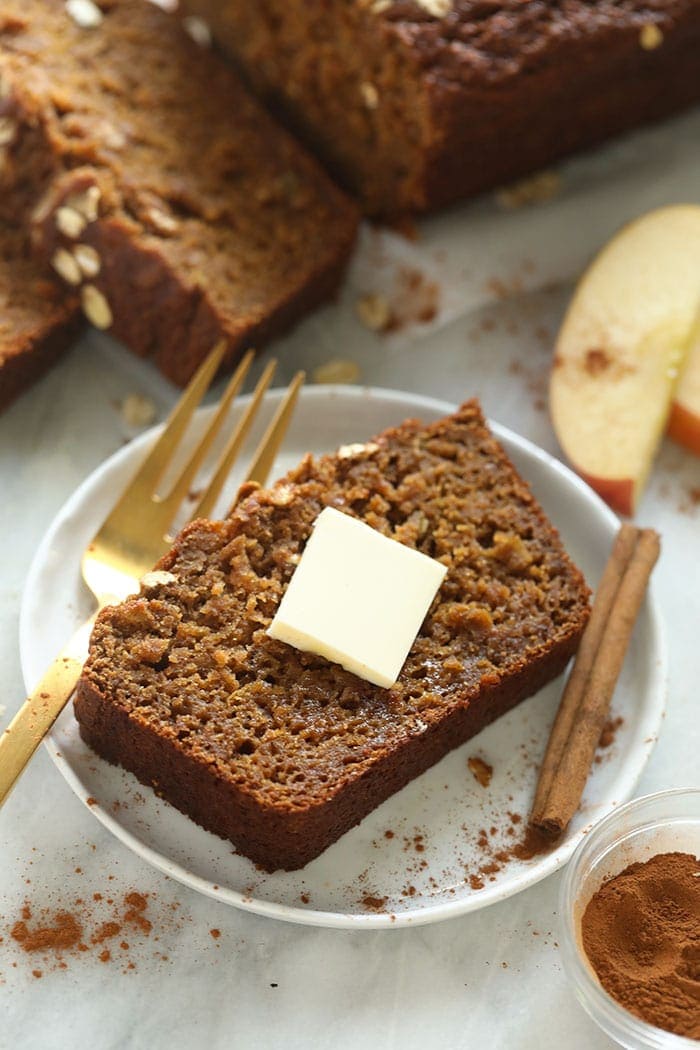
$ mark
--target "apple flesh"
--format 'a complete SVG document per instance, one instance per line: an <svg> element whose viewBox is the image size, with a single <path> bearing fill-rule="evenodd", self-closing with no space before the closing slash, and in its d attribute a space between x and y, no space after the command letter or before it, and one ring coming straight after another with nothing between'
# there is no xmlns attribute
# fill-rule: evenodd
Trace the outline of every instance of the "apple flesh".
<svg viewBox="0 0 700 1050"><path fill-rule="evenodd" d="M697 329L674 395L668 426L668 436L700 457L700 330Z"/></svg>
<svg viewBox="0 0 700 1050"><path fill-rule="evenodd" d="M700 305L700 206L682 205L659 209L645 215L621 230L596 258L580 281L559 333L550 385L550 410L554 428L563 451L581 476L619 513L633 515L667 422L677 380L687 354Z"/></svg>

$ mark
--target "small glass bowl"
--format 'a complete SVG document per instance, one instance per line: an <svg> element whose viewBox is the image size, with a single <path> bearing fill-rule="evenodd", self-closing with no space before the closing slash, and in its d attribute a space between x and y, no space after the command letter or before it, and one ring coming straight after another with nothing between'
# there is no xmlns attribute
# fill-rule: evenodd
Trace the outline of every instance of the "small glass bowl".
<svg viewBox="0 0 700 1050"><path fill-rule="evenodd" d="M637 799L617 809L595 826L579 845L568 866L561 886L560 909L563 963L578 999L588 1013L608 1035L629 1050L699 1050L700 1042L662 1030L645 1022L625 1009L603 989L589 963L582 944L580 928L581 918L589 901L603 881L636 862L649 860L655 854L675 851L688 852L700 857L700 789L683 789L660 792Z"/></svg>

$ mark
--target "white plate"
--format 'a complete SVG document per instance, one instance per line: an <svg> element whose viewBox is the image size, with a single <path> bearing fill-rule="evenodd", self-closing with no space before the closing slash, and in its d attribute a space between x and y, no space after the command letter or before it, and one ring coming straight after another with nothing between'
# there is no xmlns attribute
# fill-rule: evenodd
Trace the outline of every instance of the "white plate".
<svg viewBox="0 0 700 1050"><path fill-rule="evenodd" d="M212 897L259 914L314 925L363 928L429 923L475 910L527 888L564 864L588 827L630 796L653 747L663 714L667 659L656 605L650 593L643 608L614 700L614 712L624 719L613 746L593 769L582 806L564 842L552 853L525 861L510 861L491 874L482 874L483 888L473 889L468 878L489 862L477 840L481 829L497 829L490 840L494 851L513 843L506 833L507 813L527 814L539 763L562 684L555 681L400 791L301 872L266 874L137 783L134 777L99 760L80 740L71 707L63 713L46 744L64 778L95 816L132 850L172 877ZM26 584L20 622L21 659L27 689L31 688L70 633L92 608L78 571L81 553L156 434L153 430L112 456L83 483L59 513L38 550ZM447 403L378 389L312 387L304 390L275 472L279 474L297 462L306 451L325 451L369 436L412 415L430 421L453 410ZM567 548L590 582L595 584L611 547L618 520L590 489L556 459L496 424L494 430L562 535ZM482 788L467 769L467 757L478 754L494 767L490 787ZM267 396L260 426L280 400L276 390ZM196 422L200 428L211 409L202 409Z"/></svg>

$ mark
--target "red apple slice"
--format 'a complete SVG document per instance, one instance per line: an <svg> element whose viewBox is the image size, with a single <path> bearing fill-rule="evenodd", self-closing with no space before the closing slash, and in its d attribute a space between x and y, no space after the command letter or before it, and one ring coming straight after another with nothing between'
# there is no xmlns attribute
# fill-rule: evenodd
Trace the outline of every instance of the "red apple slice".
<svg viewBox="0 0 700 1050"><path fill-rule="evenodd" d="M693 326L700 308L700 206L684 205L664 208L648 213L624 228L601 252L581 279L559 333L550 385L550 412L559 442L574 467L613 508L628 516L634 512L667 422L677 378L689 348Z"/></svg>
<svg viewBox="0 0 700 1050"><path fill-rule="evenodd" d="M700 456L700 331L696 330L696 334L689 352L674 395L668 426L668 434L674 440Z"/></svg>

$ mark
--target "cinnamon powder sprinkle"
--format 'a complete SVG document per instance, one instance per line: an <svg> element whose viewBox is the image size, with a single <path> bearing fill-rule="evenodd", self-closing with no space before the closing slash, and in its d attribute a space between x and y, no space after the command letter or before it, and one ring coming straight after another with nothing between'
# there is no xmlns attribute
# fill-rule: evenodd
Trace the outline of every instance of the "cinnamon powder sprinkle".
<svg viewBox="0 0 700 1050"><path fill-rule="evenodd" d="M371 895L366 895L360 902L364 907L370 910L379 911L384 911L388 899L386 896L382 897L375 897Z"/></svg>
<svg viewBox="0 0 700 1050"><path fill-rule="evenodd" d="M131 892L125 896L125 902L128 906L128 910L124 913L124 922L133 924L139 928L144 934L149 935L152 929L152 924L150 920L145 917L145 911L148 903L145 895L135 892Z"/></svg>
<svg viewBox="0 0 700 1050"><path fill-rule="evenodd" d="M552 851L555 845L539 832L528 826L523 830L519 827L523 822L522 816L515 812L508 812L507 817L509 823L500 828L490 827L488 833L485 828L480 829L476 843L477 848L481 855L482 861L475 872L468 868L465 873L465 882L475 891L483 889L487 881L494 882L501 871L514 861L525 862ZM511 840L500 846L497 839L498 833Z"/></svg>
<svg viewBox="0 0 700 1050"><path fill-rule="evenodd" d="M29 904L25 903L21 912L21 919L14 923L10 930L10 935L20 946L26 952L48 951L61 952L75 947L82 941L83 927L73 914L65 911L58 911L46 919L39 920L38 924L29 926L32 914Z"/></svg>
<svg viewBox="0 0 700 1050"><path fill-rule="evenodd" d="M115 937L120 933L122 928L119 923L113 921L103 923L92 936L91 943L96 944L100 944L107 940Z"/></svg>
<svg viewBox="0 0 700 1050"><path fill-rule="evenodd" d="M522 839L511 847L507 852L507 859L513 858L522 861L528 861L552 851L553 847L551 840L543 835L538 831L528 826Z"/></svg>
<svg viewBox="0 0 700 1050"><path fill-rule="evenodd" d="M614 743L617 731L621 728L624 723L623 717L619 717L612 718L608 718L605 723L597 746L601 749L605 749L610 747Z"/></svg>
<svg viewBox="0 0 700 1050"><path fill-rule="evenodd" d="M610 355L606 350L598 348L592 348L587 351L584 360L584 370L591 376L596 377L607 371L610 367L612 363L612 359Z"/></svg>
<svg viewBox="0 0 700 1050"><path fill-rule="evenodd" d="M122 973L136 968L135 963L127 956L132 944L137 948L142 947L146 938L150 938L156 918L163 930L180 925L181 920L173 918L173 910L179 906L164 905L154 915L151 906L151 895L131 890L118 899L95 893L88 899L76 898L70 907L39 907L29 901L24 902L16 919L8 927L9 940L35 963L39 957L44 966L32 970L33 976L41 976L49 969L68 969L67 959L91 956L102 964L115 963L122 967ZM127 930L131 930L136 937L124 938ZM160 928L152 940L159 940ZM158 957L166 960L162 952Z"/></svg>

